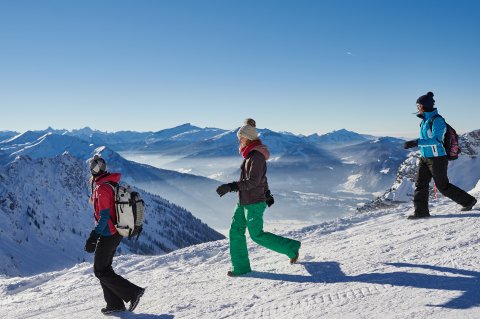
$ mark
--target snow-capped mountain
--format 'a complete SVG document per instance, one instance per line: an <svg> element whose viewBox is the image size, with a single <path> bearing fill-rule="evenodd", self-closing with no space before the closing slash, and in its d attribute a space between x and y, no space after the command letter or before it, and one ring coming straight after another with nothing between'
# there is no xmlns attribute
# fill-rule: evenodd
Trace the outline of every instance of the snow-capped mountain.
<svg viewBox="0 0 480 319"><path fill-rule="evenodd" d="M231 201L224 201L217 204L218 197L214 190L220 183L211 179L200 176L182 173L176 171L161 169L127 160L114 151L104 146L98 146L76 137L65 134L60 135L50 132L33 132L29 131L14 138L0 144L0 150L3 151L3 157L0 152L0 163L9 163L18 156L27 156L34 159L41 158L51 158L59 155L67 151L73 156L86 161L98 152L106 159L109 171L122 173L124 181L158 195L182 206L191 211L199 218L208 224L215 227L225 227L229 222L230 218L229 214L225 214L228 205L232 205Z"/></svg>
<svg viewBox="0 0 480 319"><path fill-rule="evenodd" d="M192 246L161 256L144 256L126 255L115 258L114 269L147 290L134 313L117 314L122 318L174 318L197 319L239 318L312 319L322 318L337 319L389 319L420 318L449 319L455 318L474 319L479 317L480 295L478 284L480 273L479 242L480 214L478 210L460 214L457 207L448 200L439 200L431 212L437 217L419 221L408 221L405 217L413 212L410 204L355 215L288 232L284 235L302 241L299 264L289 265L287 257L265 249L249 241L249 252L253 272L242 277L230 278L226 276L230 261L228 241L224 240ZM105 306L98 281L93 275L91 259L68 269L25 277L0 277L0 312L11 318L39 318L50 319L63 318L65 314L78 319L101 318L100 309ZM480 197L480 183L471 193L476 197Z"/></svg>
<svg viewBox="0 0 480 319"><path fill-rule="evenodd" d="M328 133L322 135L314 134L305 137L310 141L323 148L328 149L332 149L346 146L364 142L369 139L363 135L345 129L341 129Z"/></svg>
<svg viewBox="0 0 480 319"><path fill-rule="evenodd" d="M134 132L130 131L108 132L102 132L97 130L93 130L87 127L79 130L73 130L66 134L78 137L96 145L105 145L117 151L131 151L158 152L164 154L174 153L177 154L189 153L188 146L194 143L203 141L226 131L225 130L214 128L201 128L187 123L171 128L165 129L155 132Z"/></svg>
<svg viewBox="0 0 480 319"><path fill-rule="evenodd" d="M55 134L51 128L48 132L33 132L16 137L23 143L14 140L0 144L0 150L12 155L5 160L5 156L0 155L4 163L21 154L34 158L60 154L67 150L73 155L86 159L99 151L107 159L111 170L122 172L127 181L185 207L209 225L218 229L226 229L230 223L231 211L236 201L236 194L231 194L219 199L214 190L222 182L237 181L242 160L238 153L237 129L229 131L212 128L201 128L188 123L156 132L126 132L107 133L85 128L68 132L60 130L61 135ZM323 220L355 208L361 203L370 201L393 183L397 166L407 157L399 140L388 138L369 140L357 133L341 130L326 135L331 144L336 144L335 149L324 149L307 137L286 132L277 132L266 129L258 129L262 141L270 148L271 156L268 165L268 175L270 187L276 199L276 205L270 209L269 216L278 219Z"/></svg>
<svg viewBox="0 0 480 319"><path fill-rule="evenodd" d="M404 141L400 139L388 137L382 137L346 147L338 148L333 151L336 155L342 159L345 164L351 164L352 168L351 172L346 183L342 184L340 189L348 191L356 191L360 193L375 193L382 192L391 185L400 164L405 161L409 152L403 149L402 145Z"/></svg>
<svg viewBox="0 0 480 319"><path fill-rule="evenodd" d="M13 131L0 131L0 142L11 138L18 135L18 133Z"/></svg>
<svg viewBox="0 0 480 319"><path fill-rule="evenodd" d="M103 145L107 146L116 150L127 150L131 148L135 148L139 146L144 145L146 139L154 133L150 132L138 132L130 131L108 132L103 132L98 130L94 130L88 127L84 128L70 131L65 133L67 135L74 136L86 141L92 144L99 145Z"/></svg>
<svg viewBox="0 0 480 319"><path fill-rule="evenodd" d="M170 150L170 152L181 149L190 144L207 140L222 133L226 132L225 130L216 128L201 128L187 123L176 127L167 129L156 132L146 139L147 146L145 150L152 151L162 150L166 148Z"/></svg>
<svg viewBox="0 0 480 319"><path fill-rule="evenodd" d="M48 133L45 129L45 131L28 131L15 135L8 139L2 141L1 143L3 148L10 146L14 147L19 145L23 145L24 144L29 143L47 134Z"/></svg>
<svg viewBox="0 0 480 319"><path fill-rule="evenodd" d="M88 202L90 191L86 162L67 153L50 158L32 159L24 156L18 157L12 162L0 168L0 239L1 243L0 256L0 274L15 275L24 275L43 272L70 266L90 257L83 250L84 242L94 227L93 216L93 209ZM150 193L139 190L146 204L146 219L143 232L138 241L132 240L124 240L120 247L120 252L130 252L149 255L166 253L190 245L223 238L223 236L207 226L186 210Z"/></svg>
<svg viewBox="0 0 480 319"><path fill-rule="evenodd" d="M44 135L43 132L32 132L29 134L20 136L19 137L5 143L0 143L1 148L10 152L10 158L14 158L18 156L27 156L31 158L39 158L55 156L64 152L68 152L72 155L79 158L86 159L91 157L92 153L95 149L94 145L82 140L65 135L62 135L51 132L46 132ZM7 147L3 146L7 143Z"/></svg>

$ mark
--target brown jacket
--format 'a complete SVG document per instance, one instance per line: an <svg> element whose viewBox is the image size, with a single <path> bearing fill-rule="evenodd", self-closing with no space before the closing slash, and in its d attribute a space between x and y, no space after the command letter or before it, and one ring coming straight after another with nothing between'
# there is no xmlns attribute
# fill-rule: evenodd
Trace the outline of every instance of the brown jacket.
<svg viewBox="0 0 480 319"><path fill-rule="evenodd" d="M267 169L266 160L268 156L268 149L265 156L265 152L253 149L241 165L241 172L240 179L237 183L239 190L239 205L246 205L258 203L266 200L265 194L269 189L266 175Z"/></svg>

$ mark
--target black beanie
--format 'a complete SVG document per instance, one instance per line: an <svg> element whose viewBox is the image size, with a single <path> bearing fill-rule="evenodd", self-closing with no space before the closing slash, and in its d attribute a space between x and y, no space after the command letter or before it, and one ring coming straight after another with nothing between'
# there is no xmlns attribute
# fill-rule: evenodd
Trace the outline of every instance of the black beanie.
<svg viewBox="0 0 480 319"><path fill-rule="evenodd" d="M435 101L433 98L434 94L431 92L429 92L425 95L423 95L418 98L416 102L417 103L423 105L425 111L430 112L428 111L433 111L433 106L434 108Z"/></svg>

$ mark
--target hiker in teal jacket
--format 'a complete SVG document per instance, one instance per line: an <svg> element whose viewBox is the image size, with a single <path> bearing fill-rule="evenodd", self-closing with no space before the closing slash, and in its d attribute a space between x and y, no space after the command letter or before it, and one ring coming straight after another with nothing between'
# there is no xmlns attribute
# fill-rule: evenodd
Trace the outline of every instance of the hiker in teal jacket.
<svg viewBox="0 0 480 319"><path fill-rule="evenodd" d="M268 149L258 138L255 121L251 119L247 119L244 126L240 128L237 134L240 144L240 153L244 158L241 168L241 173L239 181L221 185L217 189L217 193L222 196L229 192L239 192L239 201L235 210L229 234L230 238L230 252L233 269L226 274L230 276L237 276L251 272L245 233L247 228L253 241L260 245L277 252L287 255L290 259L290 263L295 263L298 259L301 242L286 238L263 231L263 214L267 206L271 206L275 202L269 190L266 174L267 170L266 162L270 155Z"/></svg>
<svg viewBox="0 0 480 319"><path fill-rule="evenodd" d="M427 158L447 156L446 151L443 142L447 129L446 123L443 117L439 116L437 108L436 108L429 112L425 111L420 116L422 119L420 133L420 137L418 140L418 146L420 149L423 158Z"/></svg>
<svg viewBox="0 0 480 319"><path fill-rule="evenodd" d="M434 106L435 102L432 91L420 96L417 100L418 117L422 119L420 127L420 138L418 139L405 142L404 147L406 149L419 146L422 156L419 161L418 173L415 185L414 202L415 211L413 215L408 216L408 219L417 219L430 217L428 204L429 194L429 187L432 177L438 189L444 195L462 206L462 211L468 211L472 209L477 202L475 198L463 190L449 182L448 174L448 162L447 153L443 144L444 138L447 131L447 126L445 121L442 117L438 115L438 111Z"/></svg>

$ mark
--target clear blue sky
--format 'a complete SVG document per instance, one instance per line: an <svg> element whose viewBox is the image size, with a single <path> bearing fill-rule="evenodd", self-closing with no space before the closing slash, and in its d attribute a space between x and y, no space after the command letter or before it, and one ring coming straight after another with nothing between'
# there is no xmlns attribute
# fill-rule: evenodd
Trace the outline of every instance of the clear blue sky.
<svg viewBox="0 0 480 319"><path fill-rule="evenodd" d="M0 130L44 129L48 126L71 129L87 126L102 130L157 130L189 122L196 125L232 128L240 125L245 117L255 117L259 127L305 134L326 132L342 128L364 133L399 136L415 136L419 122L413 115L416 98L430 90L434 91L438 109L459 132L480 129L480 1L410 1L323 1L283 0L227 1L178 0L166 1L83 0L79 1L35 1L11 0L0 2Z"/></svg>

